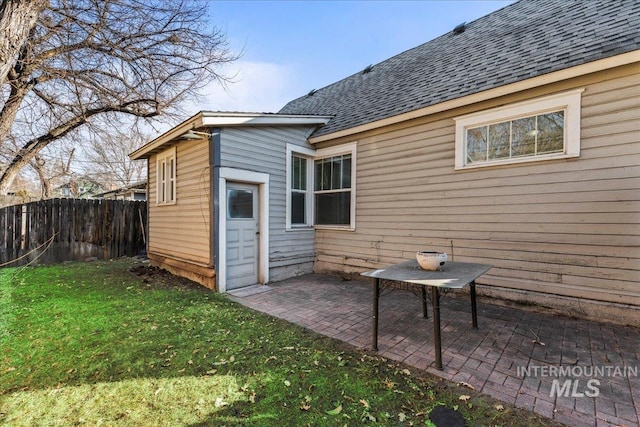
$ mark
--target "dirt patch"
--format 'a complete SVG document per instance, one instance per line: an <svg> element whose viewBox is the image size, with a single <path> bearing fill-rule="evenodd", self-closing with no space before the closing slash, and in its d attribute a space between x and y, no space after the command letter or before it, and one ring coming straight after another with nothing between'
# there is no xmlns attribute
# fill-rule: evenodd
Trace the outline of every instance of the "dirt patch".
<svg viewBox="0 0 640 427"><path fill-rule="evenodd" d="M156 266L143 265L139 265L129 269L129 272L140 278L145 285L145 289L163 288L165 289L170 288L188 290L210 291L207 288L197 283L185 278L173 274L163 269Z"/></svg>

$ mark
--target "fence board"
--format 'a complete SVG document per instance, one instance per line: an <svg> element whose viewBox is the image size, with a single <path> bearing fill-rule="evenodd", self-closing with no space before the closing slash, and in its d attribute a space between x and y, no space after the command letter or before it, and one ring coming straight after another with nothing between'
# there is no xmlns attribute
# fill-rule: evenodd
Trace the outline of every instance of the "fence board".
<svg viewBox="0 0 640 427"><path fill-rule="evenodd" d="M89 257L105 259L137 255L145 250L146 245L144 239L146 226L147 210L145 201L66 199L52 199L42 201L10 206L0 209L0 266L19 266L29 263L48 264L69 261L85 260Z"/></svg>

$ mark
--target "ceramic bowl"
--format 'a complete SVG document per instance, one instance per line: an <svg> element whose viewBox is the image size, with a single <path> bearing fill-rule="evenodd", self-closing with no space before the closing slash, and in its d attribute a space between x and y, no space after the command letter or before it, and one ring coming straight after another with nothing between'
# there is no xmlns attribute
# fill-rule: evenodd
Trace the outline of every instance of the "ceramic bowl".
<svg viewBox="0 0 640 427"><path fill-rule="evenodd" d="M425 270L431 271L435 271L440 267L444 265L448 258L446 253L439 252L433 251L418 251L416 254L416 259L421 268Z"/></svg>

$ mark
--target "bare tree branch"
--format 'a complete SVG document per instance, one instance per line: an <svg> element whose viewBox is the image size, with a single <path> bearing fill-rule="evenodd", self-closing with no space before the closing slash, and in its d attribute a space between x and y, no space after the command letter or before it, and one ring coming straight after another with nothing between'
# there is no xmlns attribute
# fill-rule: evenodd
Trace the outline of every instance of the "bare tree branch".
<svg viewBox="0 0 640 427"><path fill-rule="evenodd" d="M208 2L149 0L52 0L42 11L26 42L22 44L5 78L0 80L0 151L9 137L19 142L19 148L0 176L0 194L6 193L13 179L22 168L34 160L39 151L53 142L71 137L80 128L97 129L86 125L101 123L99 118L104 115L126 115L149 119L177 115L185 101L197 97L199 90L213 80L223 83L227 80L219 71L219 67L236 59L227 49L224 35L207 22L206 7Z"/></svg>
<svg viewBox="0 0 640 427"><path fill-rule="evenodd" d="M13 66L32 28L35 26L38 16L47 3L47 0L0 0L0 82L3 82Z"/></svg>

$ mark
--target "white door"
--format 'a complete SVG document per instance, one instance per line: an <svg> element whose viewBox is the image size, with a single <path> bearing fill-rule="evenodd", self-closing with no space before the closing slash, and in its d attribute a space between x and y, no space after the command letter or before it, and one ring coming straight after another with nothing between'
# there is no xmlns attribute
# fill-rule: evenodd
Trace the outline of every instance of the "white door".
<svg viewBox="0 0 640 427"><path fill-rule="evenodd" d="M258 283L259 226L258 219L258 185L227 183L226 252L226 289L230 290L252 285Z"/></svg>

